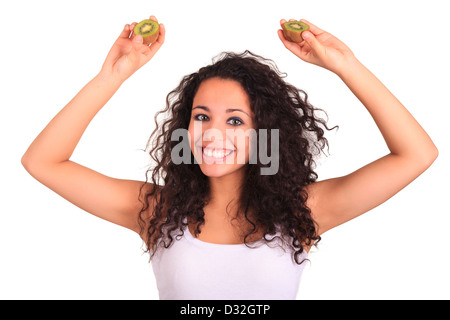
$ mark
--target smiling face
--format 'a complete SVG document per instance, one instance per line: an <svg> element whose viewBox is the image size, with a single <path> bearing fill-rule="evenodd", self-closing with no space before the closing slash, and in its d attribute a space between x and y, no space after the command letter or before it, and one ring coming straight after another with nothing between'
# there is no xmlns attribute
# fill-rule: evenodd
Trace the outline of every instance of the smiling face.
<svg viewBox="0 0 450 320"><path fill-rule="evenodd" d="M248 134L254 128L253 116L248 95L237 81L221 79L216 77L203 81L200 85L193 101L189 128L190 146L195 158L204 174L210 177L219 177L241 170L249 160L251 135Z"/></svg>

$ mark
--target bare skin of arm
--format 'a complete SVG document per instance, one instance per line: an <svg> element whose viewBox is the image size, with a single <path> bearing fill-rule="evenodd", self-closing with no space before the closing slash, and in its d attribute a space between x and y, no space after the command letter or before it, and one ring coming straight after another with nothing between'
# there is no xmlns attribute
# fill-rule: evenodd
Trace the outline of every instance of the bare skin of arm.
<svg viewBox="0 0 450 320"><path fill-rule="evenodd" d="M138 198L139 191L144 182L134 180L118 179L106 176L70 160L72 154L88 125L95 116L104 106L120 87L122 83L154 56L164 42L165 34L164 24L160 24L160 34L157 42L149 46L145 45L141 36L135 36L132 31L136 23L125 25L120 35L109 52L100 72L55 116L35 139L24 154L21 161L23 166L34 178L72 203L82 209L103 219L110 221L139 233L138 213L142 206ZM151 188L152 184L148 183L145 188ZM150 19L157 20L153 15Z"/></svg>
<svg viewBox="0 0 450 320"><path fill-rule="evenodd" d="M314 64L336 73L361 102L373 118L389 149L390 153L345 176L319 181L308 185L306 189L309 195L307 204L311 210L314 219L319 227L318 233L321 234L364 213L378 206L393 196L423 173L434 161L438 155L438 149L425 131L410 113L382 83L358 60L347 46L335 37L305 20L300 20L310 25L310 30L303 33L304 42L297 44L286 40L281 30L277 31L280 39L287 49L306 62ZM280 20L282 25L286 20Z"/></svg>

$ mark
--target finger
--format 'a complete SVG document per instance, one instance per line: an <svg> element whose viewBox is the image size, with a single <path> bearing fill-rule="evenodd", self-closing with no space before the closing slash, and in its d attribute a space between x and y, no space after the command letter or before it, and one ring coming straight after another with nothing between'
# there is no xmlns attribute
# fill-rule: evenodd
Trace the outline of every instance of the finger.
<svg viewBox="0 0 450 320"><path fill-rule="evenodd" d="M123 29L120 35L119 34L119 38L128 38L130 34L129 26L130 25L126 24Z"/></svg>
<svg viewBox="0 0 450 320"><path fill-rule="evenodd" d="M134 56L138 58L139 60L143 57L141 56L147 57L150 55L151 51L151 47L143 43L142 38L143 37L139 35L135 35L137 39L132 41L133 42L133 46ZM144 57L144 59L146 63L149 59L146 60Z"/></svg>
<svg viewBox="0 0 450 320"><path fill-rule="evenodd" d="M162 23L158 23L159 25L159 35L155 43L152 44L152 46L154 46L156 45L157 47L155 52L159 49L160 46L164 43L165 39L165 28L163 24ZM153 15L149 17L152 20L158 22L157 18Z"/></svg>
<svg viewBox="0 0 450 320"><path fill-rule="evenodd" d="M143 37L140 35L134 35L134 36L132 40L132 46L133 50L137 52L141 52L143 43Z"/></svg>
<svg viewBox="0 0 450 320"><path fill-rule="evenodd" d="M165 40L165 28L164 24L160 24L159 35L157 41L150 45L150 50L148 54L149 54L152 56L158 51L163 44Z"/></svg>
<svg viewBox="0 0 450 320"><path fill-rule="evenodd" d="M298 53L299 55L299 48L297 44L287 40L284 35L283 31L282 30L278 30L278 35L280 39L286 48L293 53L297 55Z"/></svg>
<svg viewBox="0 0 450 320"><path fill-rule="evenodd" d="M163 44L165 40L165 36L166 32L164 24L160 24L159 34L158 38L156 42L157 43L161 45Z"/></svg>
<svg viewBox="0 0 450 320"><path fill-rule="evenodd" d="M304 19L302 19L299 21L306 23L308 26L309 24L310 30L314 35L318 35L324 32L325 31L321 29L316 26L310 22Z"/></svg>
<svg viewBox="0 0 450 320"><path fill-rule="evenodd" d="M134 29L137 24L137 22L133 22L129 27L130 33L129 38L132 39L134 38Z"/></svg>
<svg viewBox="0 0 450 320"><path fill-rule="evenodd" d="M308 30L309 31L305 31L302 33L302 37L304 40L311 48L316 54L320 54L323 50L322 51L323 47L321 43L318 41L313 33Z"/></svg>
<svg viewBox="0 0 450 320"><path fill-rule="evenodd" d="M280 39L283 43L283 45L285 41L287 41L285 38L283 30L279 29L277 32Z"/></svg>
<svg viewBox="0 0 450 320"><path fill-rule="evenodd" d="M130 31L134 31L134 29L137 24L138 23L134 22L130 25Z"/></svg>
<svg viewBox="0 0 450 320"><path fill-rule="evenodd" d="M305 40L304 40L300 43L297 44L301 47L299 48L303 48L305 45L306 44L307 44Z"/></svg>

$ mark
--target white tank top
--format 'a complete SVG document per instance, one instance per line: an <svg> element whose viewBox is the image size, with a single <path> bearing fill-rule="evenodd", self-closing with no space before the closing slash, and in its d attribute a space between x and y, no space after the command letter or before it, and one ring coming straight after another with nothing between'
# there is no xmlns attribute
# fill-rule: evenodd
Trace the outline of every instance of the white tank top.
<svg viewBox="0 0 450 320"><path fill-rule="evenodd" d="M262 239L249 245L256 247L251 249L244 244L215 244L202 241L194 237L186 227L181 238L174 237L172 245L166 249L162 247L158 248L151 261L152 266L155 276L160 299L181 300L224 300L228 299L241 300L261 299L266 300L280 299L287 300L296 298L302 272L306 262L299 265L294 261L292 251L287 248L283 249L278 245L282 242L277 238L267 245ZM300 257L300 261L307 258L308 254L305 250Z"/></svg>

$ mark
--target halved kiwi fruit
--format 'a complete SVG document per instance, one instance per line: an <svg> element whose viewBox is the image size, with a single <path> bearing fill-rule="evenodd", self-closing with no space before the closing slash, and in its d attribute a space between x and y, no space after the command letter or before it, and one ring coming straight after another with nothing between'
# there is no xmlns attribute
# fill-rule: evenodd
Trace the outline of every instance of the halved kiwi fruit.
<svg viewBox="0 0 450 320"><path fill-rule="evenodd" d="M148 45L155 42L157 39L159 35L159 23L153 20L147 19L138 23L134 28L134 34L143 36L143 43Z"/></svg>
<svg viewBox="0 0 450 320"><path fill-rule="evenodd" d="M282 25L284 35L286 39L292 42L301 43L303 40L301 33L309 29L309 25L303 22L299 21L288 21Z"/></svg>

